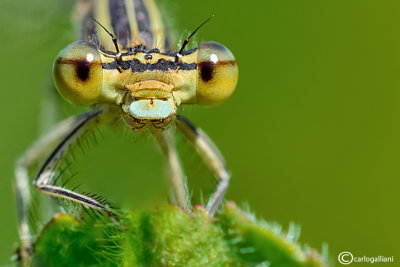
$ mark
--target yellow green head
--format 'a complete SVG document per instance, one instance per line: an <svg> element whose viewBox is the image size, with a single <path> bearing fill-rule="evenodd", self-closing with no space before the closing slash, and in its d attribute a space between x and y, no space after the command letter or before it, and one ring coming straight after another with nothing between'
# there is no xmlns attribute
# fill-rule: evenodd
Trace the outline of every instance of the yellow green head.
<svg viewBox="0 0 400 267"><path fill-rule="evenodd" d="M223 102L232 94L236 86L238 78L238 68L233 54L224 46L214 42L208 42L201 44L198 48L186 51L181 54L174 52L161 52L157 49L148 49L143 46L138 46L125 51L120 54L102 49L89 42L83 41L78 41L69 45L60 52L55 61L53 72L55 84L61 95L68 101L77 105L91 105L97 103L102 103L121 106L122 111L138 119L158 120L175 115L177 106L184 104L197 104L205 106L212 106Z"/></svg>

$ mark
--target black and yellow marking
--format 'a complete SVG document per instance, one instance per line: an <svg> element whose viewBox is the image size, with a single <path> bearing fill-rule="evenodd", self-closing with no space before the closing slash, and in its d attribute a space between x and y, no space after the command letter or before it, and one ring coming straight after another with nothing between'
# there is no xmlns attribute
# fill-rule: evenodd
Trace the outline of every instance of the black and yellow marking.
<svg viewBox="0 0 400 267"><path fill-rule="evenodd" d="M111 24L113 32L117 39L119 43L124 47L128 46L129 43L132 38L129 20L127 14L127 8L124 0L112 0L108 1L108 5L110 12L110 16Z"/></svg>
<svg viewBox="0 0 400 267"><path fill-rule="evenodd" d="M148 48L153 48L157 47L161 50L167 50L171 48L167 46L170 42L166 32L161 14L153 0L99 0L92 1L88 10L83 16L80 21L81 27L81 39L97 44L102 48L112 50L112 45L109 36L101 30L91 18L92 17L100 22L116 36L119 44L123 50L142 45Z"/></svg>
<svg viewBox="0 0 400 267"><path fill-rule="evenodd" d="M116 61L109 63L102 63L102 69L109 70L121 68L124 70L130 69L134 73L138 73L146 71L160 71L167 72L171 70L195 70L197 67L196 63L191 63L177 62L169 60L161 59L154 63L143 63L137 59L130 60L126 60L119 63Z"/></svg>

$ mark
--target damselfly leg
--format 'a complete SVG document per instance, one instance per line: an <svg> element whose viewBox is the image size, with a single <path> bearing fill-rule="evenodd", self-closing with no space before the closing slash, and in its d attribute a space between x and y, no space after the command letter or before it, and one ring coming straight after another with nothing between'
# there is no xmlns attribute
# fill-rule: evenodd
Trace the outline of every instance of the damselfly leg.
<svg viewBox="0 0 400 267"><path fill-rule="evenodd" d="M218 149L211 140L202 130L192 125L187 119L182 116L178 115L176 121L177 128L188 140L193 146L202 159L217 181L217 186L215 192L210 199L207 205L207 211L212 217L223 199L229 184L230 176L228 171L224 160L221 154Z"/></svg>
<svg viewBox="0 0 400 267"><path fill-rule="evenodd" d="M152 132L154 137L159 144L164 158L166 170L169 182L172 190L171 199L176 203L182 207L186 209L190 209L191 205L187 190L187 186L185 177L181 166L176 148L174 143L174 139L171 135L174 133L173 129L169 129L162 132L156 131Z"/></svg>
<svg viewBox="0 0 400 267"><path fill-rule="evenodd" d="M17 198L18 211L19 217L19 232L21 241L23 248L21 252L24 257L31 250L32 244L32 233L28 222L29 210L31 203L30 184L29 173L30 169L47 157L34 181L34 186L44 193L58 198L62 198L74 201L90 207L104 211L111 214L111 210L97 200L64 188L59 186L54 185L54 178L60 163L66 155L73 147L78 139L87 133L93 130L106 120L107 111L93 111L67 119L57 125L46 135L40 139L28 150L21 157L17 162L15 170Z"/></svg>

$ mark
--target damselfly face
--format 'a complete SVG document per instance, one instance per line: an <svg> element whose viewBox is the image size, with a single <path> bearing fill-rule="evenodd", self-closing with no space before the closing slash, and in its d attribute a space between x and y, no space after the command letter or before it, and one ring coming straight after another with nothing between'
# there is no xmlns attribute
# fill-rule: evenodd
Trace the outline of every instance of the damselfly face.
<svg viewBox="0 0 400 267"><path fill-rule="evenodd" d="M119 55L99 48L93 44L86 41L77 41L64 48L59 54L54 65L54 79L57 89L64 98L75 105L91 105L97 103L104 103L118 106L125 120L132 129L139 129L145 126L153 126L161 130L175 117L177 108L180 104L197 104L207 106L219 104L228 98L234 91L238 78L238 68L234 57L230 51L224 46L214 42L208 42L201 44L198 48L186 51L181 54L177 52L161 52L157 49L148 49L142 45L127 50Z"/></svg>

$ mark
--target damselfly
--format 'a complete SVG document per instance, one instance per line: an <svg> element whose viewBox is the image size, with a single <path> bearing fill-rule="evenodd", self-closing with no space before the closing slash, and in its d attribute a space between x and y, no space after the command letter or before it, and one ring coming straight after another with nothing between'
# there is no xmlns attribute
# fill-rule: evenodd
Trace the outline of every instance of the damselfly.
<svg viewBox="0 0 400 267"><path fill-rule="evenodd" d="M92 111L65 120L57 125L46 135L37 141L19 160L16 167L16 177L19 213L19 231L23 248L22 255L29 253L32 243L32 235L27 216L31 199L29 187L29 172L36 163L44 161L32 184L41 192L57 198L64 199L113 215L113 211L105 202L91 194L78 193L76 189L68 189L55 183L55 175L63 159L81 137L99 126L117 119L122 118L128 128L134 131L147 129L159 144L167 162L169 177L173 190L175 203L189 210L190 204L185 187L183 173L179 163L172 137L175 128L181 132L190 142L218 181L215 192L211 197L206 208L210 217L214 214L222 200L229 183L230 176L223 159L217 148L203 132L177 113L177 107L186 104L195 104L209 106L219 104L228 98L235 89L238 77L238 68L233 55L226 47L214 42L206 42L194 49L185 50L190 38L198 28L186 39L178 51L171 48L171 39L167 36L162 17L153 0L110 0L88 1L78 1L80 9L81 40L71 44L61 51L55 61L53 71L54 82L60 94L71 103L82 106L94 105Z"/></svg>

